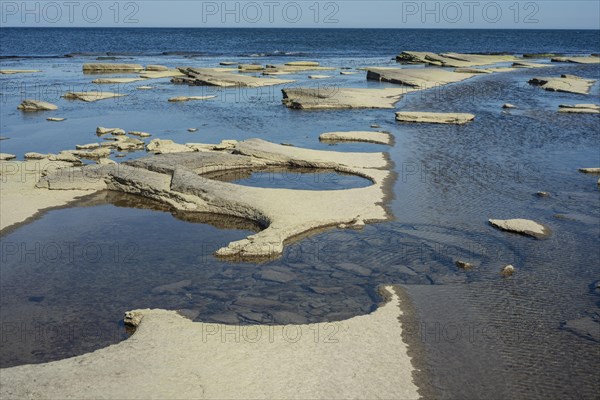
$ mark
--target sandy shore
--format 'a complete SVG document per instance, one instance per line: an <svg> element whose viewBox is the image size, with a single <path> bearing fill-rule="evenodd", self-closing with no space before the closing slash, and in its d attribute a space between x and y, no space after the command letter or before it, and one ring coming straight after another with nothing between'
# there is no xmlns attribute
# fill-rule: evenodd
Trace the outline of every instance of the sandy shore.
<svg viewBox="0 0 600 400"><path fill-rule="evenodd" d="M84 355L56 362L3 369L0 375L0 397L5 398L67 399L160 399L168 398L253 399L336 399L361 398L418 399L419 395L413 380L413 368L406 344L402 339L401 300L396 292L399 288L390 286L383 289L388 301L371 314L331 323L277 326L235 326L192 322L173 311L157 310L135 310L132 315L141 320L134 335L124 342Z"/></svg>

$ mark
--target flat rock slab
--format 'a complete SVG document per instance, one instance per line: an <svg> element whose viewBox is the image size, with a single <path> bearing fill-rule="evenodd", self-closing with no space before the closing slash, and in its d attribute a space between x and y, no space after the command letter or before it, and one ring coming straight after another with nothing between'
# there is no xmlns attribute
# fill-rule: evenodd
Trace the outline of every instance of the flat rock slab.
<svg viewBox="0 0 600 400"><path fill-rule="evenodd" d="M222 214L250 220L266 228L259 232L239 241L233 242L217 251L218 256L249 258L275 257L282 254L285 243L301 234L316 230L341 224L352 224L386 220L390 217L384 207L388 182L392 175L389 169L390 164L385 153L348 153L305 149L280 145L257 139L252 139L241 142L231 141L218 146L197 147L202 151L189 154L182 153L148 157L127 163L136 173L121 174L118 170L108 181L109 189L142 195L167 204L177 210ZM316 191L249 187L210 179L208 173L230 169L250 169L257 166L327 169L360 176L373 181L372 185L364 188ZM174 150L192 152L193 147L168 142L168 146L179 146ZM165 147L161 144L158 149Z"/></svg>
<svg viewBox="0 0 600 400"><path fill-rule="evenodd" d="M103 72L135 72L144 70L143 66L139 64L133 64L111 63L87 63L83 65L83 73L90 72L94 73Z"/></svg>
<svg viewBox="0 0 600 400"><path fill-rule="evenodd" d="M144 78L100 78L92 81L92 83L97 84L122 84L135 82L144 80Z"/></svg>
<svg viewBox="0 0 600 400"><path fill-rule="evenodd" d="M445 113L423 112L396 112L396 120L403 122L428 123L447 124L459 124L459 125L467 123L471 121L475 118L475 115L467 113Z"/></svg>
<svg viewBox="0 0 600 400"><path fill-rule="evenodd" d="M600 174L600 168L580 168L578 171L583 173L592 174Z"/></svg>
<svg viewBox="0 0 600 400"><path fill-rule="evenodd" d="M220 71L216 69L182 68L178 68L185 76L181 78L174 78L171 82L178 83L186 83L190 85L203 85L223 87L260 87L284 84L294 82L293 80L287 80L271 78L263 78L234 73L227 69Z"/></svg>
<svg viewBox="0 0 600 400"><path fill-rule="evenodd" d="M324 79L331 78L331 76L327 75L309 75L308 78L311 79Z"/></svg>
<svg viewBox="0 0 600 400"><path fill-rule="evenodd" d="M4 161L11 160L16 158L16 155L8 153L0 153L0 160Z"/></svg>
<svg viewBox="0 0 600 400"><path fill-rule="evenodd" d="M445 85L450 83L462 81L473 76L473 74L461 73L434 68L414 69L388 68L369 68L367 71L367 79L383 81L423 89Z"/></svg>
<svg viewBox="0 0 600 400"><path fill-rule="evenodd" d="M531 220L523 219L518 219L500 220L490 219L489 222L492 226L502 230L520 234L533 237L540 239L549 236L551 233L550 229L544 225Z"/></svg>
<svg viewBox="0 0 600 400"><path fill-rule="evenodd" d="M66 120L66 118L58 117L49 117L45 120L52 122L61 122L65 120Z"/></svg>
<svg viewBox="0 0 600 400"><path fill-rule="evenodd" d="M548 64L538 63L526 62L521 61L517 62L513 62L512 67L519 68L530 68L528 69L535 68L541 68L552 67L552 65Z"/></svg>
<svg viewBox="0 0 600 400"><path fill-rule="evenodd" d="M37 73L42 71L40 70L24 70L6 69L0 69L0 74L12 74L31 73Z"/></svg>
<svg viewBox="0 0 600 400"><path fill-rule="evenodd" d="M291 61L293 62L288 62L284 64L287 66L301 66L316 67L320 65L319 62L313 61Z"/></svg>
<svg viewBox="0 0 600 400"><path fill-rule="evenodd" d="M535 85L539 86L546 90L579 94L588 94L592 85L597 81L592 79L586 79L571 75L563 75L560 77L536 77L529 80L529 83Z"/></svg>
<svg viewBox="0 0 600 400"><path fill-rule="evenodd" d="M396 57L397 62L415 63L419 64L422 63L437 66L461 68L459 67L469 67L486 65L490 65L503 62L518 61L517 57L510 55L490 55L476 54L446 53L438 54L431 52L423 52L405 51Z"/></svg>
<svg viewBox="0 0 600 400"><path fill-rule="evenodd" d="M578 113L599 114L600 112L600 106L593 104L584 104L566 105L562 104L564 105L559 105L559 109L558 112L565 113Z"/></svg>
<svg viewBox="0 0 600 400"><path fill-rule="evenodd" d="M352 88L328 87L326 88L303 88L283 89L283 104L288 108L308 110L349 109L376 108L394 108L394 106L401 98L405 94L417 90L413 88L398 88L374 89Z"/></svg>
<svg viewBox="0 0 600 400"><path fill-rule="evenodd" d="M50 363L27 365L3 369L0 375L0 398L21 398L42 397L52 399L151 399L183 398L188 399L277 399L387 398L413 400L420 398L417 387L413 382L414 367L408 354L408 346L403 339L403 327L399 321L404 305L393 287L385 287L386 301L372 313L326 324L262 325L228 325L217 323L193 322L174 311L142 309L126 313L127 322L136 326L135 333L129 339L94 352ZM248 312L248 316L253 319L261 317Z"/></svg>
<svg viewBox="0 0 600 400"><path fill-rule="evenodd" d="M324 141L347 141L364 142L381 144L392 145L393 139L391 135L387 133L382 132L362 131L347 131L345 132L332 132L324 133L319 136L319 140Z"/></svg>
<svg viewBox="0 0 600 400"><path fill-rule="evenodd" d="M80 100L86 102L93 102L108 99L122 97L126 96L126 94L121 94L109 92L100 92L91 91L87 92L69 92L65 93L62 97L67 99L74 100Z"/></svg>
<svg viewBox="0 0 600 400"><path fill-rule="evenodd" d="M140 73L139 77L143 79L157 79L166 78L181 77L185 75L176 69L166 69L168 70L156 71L145 71Z"/></svg>
<svg viewBox="0 0 600 400"><path fill-rule="evenodd" d="M23 111L28 112L40 111L57 110L58 106L48 102L35 100L29 100L27 99L22 101L20 105L16 108Z"/></svg>
<svg viewBox="0 0 600 400"><path fill-rule="evenodd" d="M198 100L206 100L211 99L217 97L213 95L209 96L182 96L170 98L167 100L170 102L182 102Z"/></svg>
<svg viewBox="0 0 600 400"><path fill-rule="evenodd" d="M600 63L600 57L555 57L550 60L553 62L565 62L583 64L595 64Z"/></svg>

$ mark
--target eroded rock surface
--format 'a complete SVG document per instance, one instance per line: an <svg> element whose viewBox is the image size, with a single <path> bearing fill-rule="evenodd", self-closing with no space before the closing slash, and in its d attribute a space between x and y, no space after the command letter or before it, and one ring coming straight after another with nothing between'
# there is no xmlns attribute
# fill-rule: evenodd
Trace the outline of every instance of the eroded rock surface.
<svg viewBox="0 0 600 400"><path fill-rule="evenodd" d="M384 81L417 88L422 89L430 88L464 80L474 75L467 73L461 73L439 69L430 68L420 69L383 68L369 68L367 71L367 79Z"/></svg>
<svg viewBox="0 0 600 400"><path fill-rule="evenodd" d="M546 90L551 91L565 92L579 94L588 94L592 85L597 81L595 80L582 78L572 75L561 75L561 77L536 77L529 80L530 84L536 85Z"/></svg>
<svg viewBox="0 0 600 400"><path fill-rule="evenodd" d="M395 57L398 62L425 64L437 66L452 67L456 68L489 65L503 62L518 61L517 57L510 55L492 55L472 54L450 53L444 53L438 54L431 52L424 52L406 51Z"/></svg>
<svg viewBox="0 0 600 400"><path fill-rule="evenodd" d="M318 138L322 141L348 141L365 142L383 144L392 144L393 139L391 135L387 133L382 132L362 131L348 131L344 132L330 132L321 134Z"/></svg>
<svg viewBox="0 0 600 400"><path fill-rule="evenodd" d="M202 147L200 152L192 152L191 146L178 145L189 154L165 154L144 158L126 163L136 172L124 174L120 171L112 175L108 183L109 189L141 195L163 202L178 210L223 214L252 220L266 229L239 241L231 243L217 252L220 256L253 257L269 257L281 255L286 241L302 233L323 227L362 222L386 220L388 216L383 204L385 199L387 181L391 176L386 155L382 153L345 153L311 150L274 144L258 139L223 144L221 152ZM355 174L371 180L374 185L357 189L321 191L263 188L249 187L213 180L203 175L226 169L248 169L271 166L276 167L330 169L345 173Z"/></svg>
<svg viewBox="0 0 600 400"><path fill-rule="evenodd" d="M502 230L516 233L537 238L544 238L550 235L550 229L544 225L531 220L523 219L518 219L500 220L490 219L489 222L492 226Z"/></svg>
<svg viewBox="0 0 600 400"><path fill-rule="evenodd" d="M191 68L179 68L179 71L185 76L177 78L173 78L171 82L178 83L185 83L191 85L203 85L223 87L259 87L276 85L294 82L293 80L287 80L271 78L261 78L232 72L228 69Z"/></svg>
<svg viewBox="0 0 600 400"><path fill-rule="evenodd" d="M445 113L423 112L416 112L403 111L399 112L396 112L396 120L403 122L429 123L446 124L464 124L472 121L475 117L475 115L467 113Z"/></svg>
<svg viewBox="0 0 600 400"><path fill-rule="evenodd" d="M88 73L111 72L134 72L141 71L144 69L142 65L138 64L130 64L108 63L87 63L83 65L83 71Z"/></svg>
<svg viewBox="0 0 600 400"><path fill-rule="evenodd" d="M34 100L27 99L22 101L20 105L17 108L23 111L29 112L55 110L59 107L49 102Z"/></svg>
<svg viewBox="0 0 600 400"><path fill-rule="evenodd" d="M126 94L121 94L109 92L103 92L90 91L86 92L69 92L65 93L62 97L67 99L74 100L80 100L86 102L92 102L106 99L115 98L126 96Z"/></svg>
<svg viewBox="0 0 600 400"><path fill-rule="evenodd" d="M288 108L308 110L345 109L376 108L393 108L395 104L399 101L404 94L417 90L413 88L397 88L375 89L353 88L326 87L324 88L301 88L283 89L283 104Z"/></svg>

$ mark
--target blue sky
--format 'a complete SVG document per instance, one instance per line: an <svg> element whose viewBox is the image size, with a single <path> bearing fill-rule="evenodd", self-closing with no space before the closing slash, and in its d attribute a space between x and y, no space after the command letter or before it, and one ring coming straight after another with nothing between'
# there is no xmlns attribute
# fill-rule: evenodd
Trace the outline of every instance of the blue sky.
<svg viewBox="0 0 600 400"><path fill-rule="evenodd" d="M116 27L280 27L287 28L302 27L325 28L426 28L509 29L600 29L600 0L562 0L525 1L511 0L483 1L461 0L457 1L351 0L328 1L306 0L212 1L176 0L172 1L162 0L120 1L113 0L79 1L70 0L58 1L14 1L0 0L0 26L93 27L107 26Z"/></svg>

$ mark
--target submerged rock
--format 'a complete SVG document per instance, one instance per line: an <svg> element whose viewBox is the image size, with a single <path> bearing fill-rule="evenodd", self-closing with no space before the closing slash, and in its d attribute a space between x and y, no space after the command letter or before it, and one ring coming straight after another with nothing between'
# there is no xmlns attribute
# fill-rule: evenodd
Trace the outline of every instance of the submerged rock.
<svg viewBox="0 0 600 400"><path fill-rule="evenodd" d="M144 80L144 78L99 78L94 80L93 79L92 83L97 84L121 84L130 83L138 81Z"/></svg>
<svg viewBox="0 0 600 400"><path fill-rule="evenodd" d="M467 113L445 113L423 112L396 112L396 120L403 122L429 123L446 124L464 124L472 121L475 117L475 115Z"/></svg>
<svg viewBox="0 0 600 400"><path fill-rule="evenodd" d="M540 239L549 236L551 232L549 228L544 225L531 220L523 219L497 220L490 218L489 223L493 226L501 230L517 233L528 236L534 237Z"/></svg>
<svg viewBox="0 0 600 400"><path fill-rule="evenodd" d="M49 102L34 100L27 99L22 101L20 105L16 108L23 111L30 112L36 111L57 110L59 107Z"/></svg>

